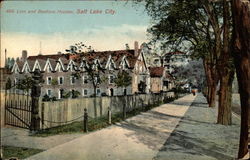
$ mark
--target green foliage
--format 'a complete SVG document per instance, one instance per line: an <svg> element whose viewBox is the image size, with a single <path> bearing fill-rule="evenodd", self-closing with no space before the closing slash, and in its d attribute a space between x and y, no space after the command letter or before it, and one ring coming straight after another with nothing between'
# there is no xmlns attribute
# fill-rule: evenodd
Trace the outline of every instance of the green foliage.
<svg viewBox="0 0 250 160"><path fill-rule="evenodd" d="M80 93L80 92L76 90L72 90L71 92L72 98L76 98L79 97Z"/></svg>
<svg viewBox="0 0 250 160"><path fill-rule="evenodd" d="M55 86L58 85L58 80L53 78L51 81L51 85Z"/></svg>
<svg viewBox="0 0 250 160"><path fill-rule="evenodd" d="M3 147L3 159L8 159L14 157L16 157L20 159L24 159L36 154L41 152L44 150L36 149L26 148L20 147L4 146Z"/></svg>
<svg viewBox="0 0 250 160"><path fill-rule="evenodd" d="M126 87L130 85L132 80L132 78L129 74L128 72L124 71L120 71L117 75L117 77L114 81L118 88L119 87Z"/></svg>
<svg viewBox="0 0 250 160"><path fill-rule="evenodd" d="M16 88L24 91L28 91L27 92L31 89L35 82L34 81L32 77L25 76L25 78L23 79L19 79L17 83Z"/></svg>
<svg viewBox="0 0 250 160"><path fill-rule="evenodd" d="M69 98L78 98L80 94L80 92L76 90L71 90L73 91L68 91L67 93L63 94L63 97L61 97L66 99Z"/></svg>
<svg viewBox="0 0 250 160"><path fill-rule="evenodd" d="M45 94L42 99L42 101L50 101L50 97L46 94Z"/></svg>
<svg viewBox="0 0 250 160"><path fill-rule="evenodd" d="M48 102L46 101L56 101L58 99L54 96L55 97L50 97L46 94L45 94L42 99L42 101Z"/></svg>
<svg viewBox="0 0 250 160"><path fill-rule="evenodd" d="M212 4L212 8L217 17L221 17L221 12L222 12L220 3L213 4L207 1L183 1L177 0L167 1L163 1L145 0L146 4L146 9L148 13L153 19L153 23L152 27L147 30L152 36L151 43L160 43L162 50L166 48L172 50L184 50L189 51L193 55L190 57L199 59L209 55L211 49L215 44L214 40L213 31L211 24L209 20L209 16L205 9L205 5Z"/></svg>

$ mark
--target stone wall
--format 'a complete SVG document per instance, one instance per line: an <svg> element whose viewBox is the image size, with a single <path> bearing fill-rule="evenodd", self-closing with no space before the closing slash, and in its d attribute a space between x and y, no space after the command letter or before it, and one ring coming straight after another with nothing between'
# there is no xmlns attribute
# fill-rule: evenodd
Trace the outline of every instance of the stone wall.
<svg viewBox="0 0 250 160"><path fill-rule="evenodd" d="M166 97L173 97L175 92L166 92L168 93L156 94L146 94L132 95L124 96L102 97L90 97L86 98L68 99L58 101L50 102L42 102L39 108L40 112L41 122L41 126L44 128L49 128L66 124L63 122L68 122L73 120L78 121L82 121L83 119L84 108L86 108L88 112L88 115L92 118L103 116L108 114L108 107L111 107L112 114L119 113L123 111L123 106L125 105L127 112L135 108L143 107L147 105L153 104L163 100Z"/></svg>

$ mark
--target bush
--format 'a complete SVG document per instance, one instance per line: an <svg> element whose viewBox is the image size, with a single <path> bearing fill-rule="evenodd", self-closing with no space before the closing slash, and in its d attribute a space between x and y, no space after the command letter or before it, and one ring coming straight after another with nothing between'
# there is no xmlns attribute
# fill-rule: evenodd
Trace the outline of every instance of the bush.
<svg viewBox="0 0 250 160"><path fill-rule="evenodd" d="M46 94L45 94L42 99L42 101L50 101L50 97Z"/></svg>

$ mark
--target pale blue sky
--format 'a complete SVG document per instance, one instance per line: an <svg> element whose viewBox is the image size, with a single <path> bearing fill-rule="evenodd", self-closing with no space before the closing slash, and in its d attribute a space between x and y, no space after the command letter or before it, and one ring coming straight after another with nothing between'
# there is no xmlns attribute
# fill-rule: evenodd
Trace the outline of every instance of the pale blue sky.
<svg viewBox="0 0 250 160"><path fill-rule="evenodd" d="M3 32L22 32L43 33L47 34L55 32L61 32L80 31L86 29L93 28L98 28L101 26L115 26L123 24L142 25L148 25L149 21L149 18L144 11L144 6L140 4L140 6L132 4L132 2L128 2L120 1L116 2L112 1L63 1L44 1L46 2L38 1L29 2L25 1L8 1L4 3L1 12L2 17L3 17L1 25ZM6 13L6 9L23 10L55 10L53 11L62 10L68 10L75 11L78 9L88 9L89 11L92 9L99 9L101 10L112 9L116 11L115 15L105 14L94 15L92 14L54 14L16 14Z"/></svg>
<svg viewBox="0 0 250 160"><path fill-rule="evenodd" d="M147 34L146 30L150 24L150 18L144 10L144 4L136 5L131 2L117 1L38 1L4 1L1 8L1 58L6 47L9 57L19 57L22 50L28 50L28 55L35 55L39 53L40 47L40 41L42 45L41 49L43 54L54 54L58 51L64 51L68 46L80 41L88 45L90 45L97 50L109 50L124 49L127 42L133 49L133 44L136 39L140 43L147 41ZM73 11L73 14L63 14L37 13L38 10L51 10L56 12L59 10L66 10ZM104 11L102 14L90 14L90 10L96 10L96 9ZM77 9L88 10L87 14L76 14ZM104 13L106 9L111 9L115 11L115 14L106 14ZM9 9L13 9L15 13L6 13ZM36 13L27 13L29 10L36 10ZM18 10L24 10L26 13L17 13Z"/></svg>

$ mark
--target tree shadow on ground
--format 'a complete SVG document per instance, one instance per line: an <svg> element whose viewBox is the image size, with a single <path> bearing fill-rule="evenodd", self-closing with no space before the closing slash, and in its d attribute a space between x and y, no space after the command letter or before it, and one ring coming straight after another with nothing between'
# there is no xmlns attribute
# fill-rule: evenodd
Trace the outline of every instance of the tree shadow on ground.
<svg viewBox="0 0 250 160"><path fill-rule="evenodd" d="M204 101L200 98L196 97L189 109L174 130L170 135L170 136L166 141L163 146L159 151L157 155L152 159L156 160L163 159L165 160L176 155L180 155L187 158L192 157L201 157L205 156L212 157L218 159L226 159L224 160L235 159L227 153L227 149L223 143L221 146L220 142L215 141L222 136L221 135L214 137L211 139L206 138L204 135L200 136L199 134L202 134L202 131L196 131L202 129L209 134L215 132L214 134L220 133L220 131L214 131L213 127L217 126L219 128L223 128L223 126L219 126L214 123L211 123L211 120L206 121L202 119L198 119L203 116L194 117L192 112L196 110L195 114L200 109L206 112L206 108L210 109ZM223 132L228 131L227 129ZM215 138L215 140L212 139Z"/></svg>

